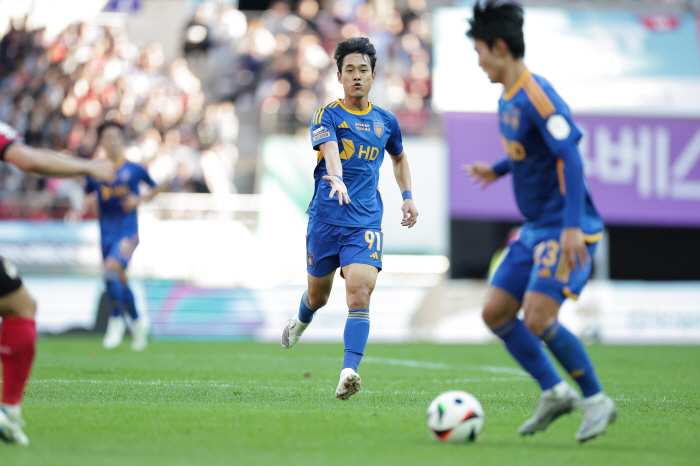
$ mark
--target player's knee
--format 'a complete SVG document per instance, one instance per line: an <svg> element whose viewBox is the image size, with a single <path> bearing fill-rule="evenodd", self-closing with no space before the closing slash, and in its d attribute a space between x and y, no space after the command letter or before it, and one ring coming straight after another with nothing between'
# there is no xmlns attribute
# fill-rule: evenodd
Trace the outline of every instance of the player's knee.
<svg viewBox="0 0 700 466"><path fill-rule="evenodd" d="M538 336L543 334L548 327L552 323L547 321L542 317L542 313L538 312L537 313L537 309L529 308L525 308L524 313L523 321L527 328L533 333Z"/></svg>
<svg viewBox="0 0 700 466"><path fill-rule="evenodd" d="M347 289L347 297L348 305L350 309L364 309L369 307L370 297L371 297L372 287L365 284L361 284Z"/></svg>
<svg viewBox="0 0 700 466"><path fill-rule="evenodd" d="M313 291L307 291L307 299L312 309L319 309L327 304L329 297L329 293L323 292Z"/></svg>
<svg viewBox="0 0 700 466"><path fill-rule="evenodd" d="M505 308L492 303L487 303L482 312L482 318L485 324L490 328L497 328L503 326L515 317Z"/></svg>

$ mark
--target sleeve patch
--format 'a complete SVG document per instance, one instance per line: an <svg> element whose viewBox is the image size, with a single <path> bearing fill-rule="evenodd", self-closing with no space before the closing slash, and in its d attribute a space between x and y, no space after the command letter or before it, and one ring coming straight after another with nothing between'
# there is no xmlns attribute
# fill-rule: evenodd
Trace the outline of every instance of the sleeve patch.
<svg viewBox="0 0 700 466"><path fill-rule="evenodd" d="M314 142L321 139L325 138L330 137L330 133L326 131L318 134L313 137L313 140Z"/></svg>
<svg viewBox="0 0 700 466"><path fill-rule="evenodd" d="M546 127L549 132L554 139L559 141L567 139L571 133L571 128L569 124L564 116L559 114L554 114L548 118L546 123Z"/></svg>

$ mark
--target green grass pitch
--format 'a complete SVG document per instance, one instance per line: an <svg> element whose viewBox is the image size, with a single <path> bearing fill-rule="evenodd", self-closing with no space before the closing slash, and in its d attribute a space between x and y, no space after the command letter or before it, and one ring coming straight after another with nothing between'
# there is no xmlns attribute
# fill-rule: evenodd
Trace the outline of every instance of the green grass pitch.
<svg viewBox="0 0 700 466"><path fill-rule="evenodd" d="M114 351L102 350L99 339L91 337L55 337L39 339L36 365L26 391L24 413L31 444L27 449L0 443L0 465L133 465L428 465L700 465L700 346L589 346L589 350L608 393L616 400L620 415L605 435L581 445L572 438L582 417L581 411L557 420L547 431L524 439L515 430L533 411L539 394L535 383L523 374L500 345L369 344L360 371L364 389L346 403L333 398L342 361L342 344L303 344L286 351L280 345L245 342L214 343L154 342L145 353L132 353L127 342ZM425 409L436 395L451 388L469 391L482 401L486 414L485 430L474 444L452 445L434 443L425 426Z"/></svg>

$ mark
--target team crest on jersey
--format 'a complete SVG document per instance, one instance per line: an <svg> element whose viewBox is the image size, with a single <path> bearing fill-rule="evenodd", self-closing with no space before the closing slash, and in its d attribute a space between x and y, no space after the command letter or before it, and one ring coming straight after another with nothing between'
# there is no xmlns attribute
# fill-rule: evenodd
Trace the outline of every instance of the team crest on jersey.
<svg viewBox="0 0 700 466"><path fill-rule="evenodd" d="M313 252L309 250L307 250L307 260L309 267L311 267L312 268L314 264L314 259Z"/></svg>
<svg viewBox="0 0 700 466"><path fill-rule="evenodd" d="M126 169L119 174L119 179L123 182L128 182L128 181L130 177L130 174Z"/></svg>
<svg viewBox="0 0 700 466"><path fill-rule="evenodd" d="M374 132L376 136L381 138L383 136L384 132L384 124L383 122L378 120L374 120L373 122L373 126Z"/></svg>

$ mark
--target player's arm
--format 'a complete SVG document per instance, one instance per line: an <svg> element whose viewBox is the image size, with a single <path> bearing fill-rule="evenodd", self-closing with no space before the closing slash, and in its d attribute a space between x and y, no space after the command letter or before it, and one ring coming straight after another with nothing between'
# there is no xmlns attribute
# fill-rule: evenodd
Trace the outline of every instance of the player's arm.
<svg viewBox="0 0 700 466"><path fill-rule="evenodd" d="M563 229L560 238L560 246L569 266L573 271L579 264L582 269L590 260L583 233L580 227L585 203L585 185L582 158L579 151L578 144L581 134L572 119L568 108L561 99L552 89L547 94L553 104L547 113L533 107L529 109L530 114L545 142L552 153L557 159L558 174L563 183L560 187L565 203Z"/></svg>
<svg viewBox="0 0 700 466"><path fill-rule="evenodd" d="M61 177L79 175L88 175L100 181L111 183L115 178L115 169L111 163L99 160L86 160L61 154L51 150L34 148L19 142L15 142L5 149L4 157L5 161L14 165L24 172L41 175Z"/></svg>
<svg viewBox="0 0 700 466"><path fill-rule="evenodd" d="M347 188L342 178L343 174L342 163L340 159L339 150L335 128L336 127L330 112L325 111L325 107L317 110L312 119L310 127L310 132L313 149L321 152L325 161L327 175L323 176L323 179L329 182L331 187L329 198L332 198L337 192L339 205L347 204L351 202L348 193Z"/></svg>
<svg viewBox="0 0 700 466"><path fill-rule="evenodd" d="M124 198L122 202L122 208L124 212L129 212L137 208L141 204L149 201L155 197L158 193L170 191L170 183L164 183L161 185L157 185L150 177L144 168L142 176L142 180L149 185L151 189L146 192L137 194L131 194Z"/></svg>
<svg viewBox="0 0 700 466"><path fill-rule="evenodd" d="M480 189L484 189L492 182L504 175L510 172L510 165L507 158L506 158L493 165L483 162L476 162L472 164L463 165L462 168L469 176L472 184L481 183Z"/></svg>
<svg viewBox="0 0 700 466"><path fill-rule="evenodd" d="M401 224L410 228L415 224L417 220L418 212L412 199L411 186L411 179L409 165L405 151L401 151L399 155L395 156L391 156L395 178L403 197L404 201L402 205L403 218Z"/></svg>
<svg viewBox="0 0 700 466"><path fill-rule="evenodd" d="M328 141L317 146L322 153L325 160L327 175L323 176L324 180L329 181L331 188L329 198L332 198L336 192L338 196L339 205L343 205L343 201L347 204L351 202L346 187L342 178L342 163L340 159L338 145L336 141Z"/></svg>

